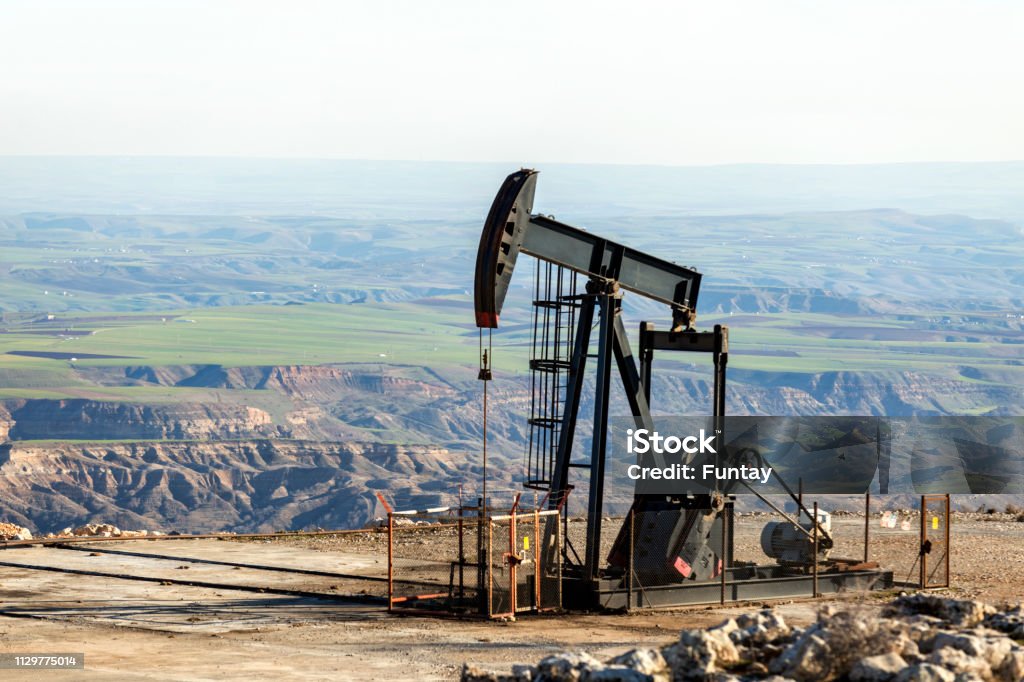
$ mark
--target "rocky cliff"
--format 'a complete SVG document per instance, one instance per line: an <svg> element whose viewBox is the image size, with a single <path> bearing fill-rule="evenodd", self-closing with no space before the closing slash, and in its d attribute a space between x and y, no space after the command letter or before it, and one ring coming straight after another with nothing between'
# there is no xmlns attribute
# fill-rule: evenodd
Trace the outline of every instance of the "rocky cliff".
<svg viewBox="0 0 1024 682"><path fill-rule="evenodd" d="M445 380L428 370L399 372L327 365L311 366L306 365L227 367L220 365L178 365L157 367L143 366L82 368L78 372L88 379L104 385L146 385L238 389L267 389L308 399L336 396L340 393L354 390L381 394L431 398L451 397L456 391Z"/></svg>
<svg viewBox="0 0 1024 682"><path fill-rule="evenodd" d="M107 385L189 386L190 402L141 403L94 400L8 400L0 406L0 462L0 517L42 531L89 522L109 522L124 527L173 527L183 531L300 529L308 526L342 527L360 525L380 512L374 492L383 491L397 506L414 507L451 502L455 484L476 488L483 418L479 384L471 370L452 370L441 376L423 367L339 366L223 367L209 366L83 368L82 377ZM1024 404L1019 387L904 372L880 374L826 373L753 373L740 370L730 373L729 414L943 414ZM492 489L517 487L528 430L529 386L527 377L502 376L491 385L488 424ZM712 390L706 373L669 369L655 375L652 406L658 414L707 414ZM590 405L586 396L581 409L579 448L588 448ZM613 414L628 413L623 396L613 395ZM211 400L198 403L194 397L198 388L208 388Z"/></svg>
<svg viewBox="0 0 1024 682"><path fill-rule="evenodd" d="M357 526L382 513L374 491L381 490L400 508L418 508L450 503L457 498L455 485L473 475L477 457L437 447L352 442L330 443L295 441L252 440L231 442L87 443L10 443L0 446L0 516L45 533L70 525L102 521L125 527L203 532L224 530L266 532L314 527L341 528ZM507 488L512 482L498 468L494 482Z"/></svg>
<svg viewBox="0 0 1024 682"><path fill-rule="evenodd" d="M1007 406L1024 404L1024 390L1016 386L977 382L911 371L864 373L838 371L818 373L775 373L734 370L730 372L727 413L737 415L800 415L833 414L896 416L960 414L990 412L1003 413ZM689 414L707 412L711 402L712 383L707 379L684 373L663 373L655 377L652 404L661 413Z"/></svg>
<svg viewBox="0 0 1024 682"><path fill-rule="evenodd" d="M187 402L179 403L145 404L78 399L66 400L37 399L9 401L0 414L0 433L10 440L42 440L47 439L158 440L163 439L188 440L233 438L277 434L270 415L264 410L243 405L222 405Z"/></svg>
<svg viewBox="0 0 1024 682"><path fill-rule="evenodd" d="M1 443L9 439L9 432L14 423L9 411L4 404L0 403L0 443Z"/></svg>

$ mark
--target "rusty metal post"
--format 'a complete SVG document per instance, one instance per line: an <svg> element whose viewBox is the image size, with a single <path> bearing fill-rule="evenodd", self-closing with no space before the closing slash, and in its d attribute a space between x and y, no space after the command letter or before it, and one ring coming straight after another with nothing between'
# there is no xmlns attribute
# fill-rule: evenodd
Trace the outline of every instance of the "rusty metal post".
<svg viewBox="0 0 1024 682"><path fill-rule="evenodd" d="M459 590L458 595L461 601L465 595L464 588L464 568L465 564L464 545L464 531L463 510L461 502L458 511L458 553L459 575ZM461 487L460 489L460 497L461 495Z"/></svg>
<svg viewBox="0 0 1024 682"><path fill-rule="evenodd" d="M534 576L535 598L536 610L540 610L542 606L541 578L542 574L540 563L540 517L539 510L535 504L534 515Z"/></svg>
<svg viewBox="0 0 1024 682"><path fill-rule="evenodd" d="M950 496L948 492L945 496L945 510L946 514L945 525L945 549L946 587L951 587L950 559L951 555L950 534L951 521Z"/></svg>
<svg viewBox="0 0 1024 682"><path fill-rule="evenodd" d="M485 546L486 535L482 510L482 499L478 497L476 511L476 524L477 528L476 541L476 575L477 599L480 609L480 613L485 615L489 613L489 600L486 607L483 602L487 594L486 583L489 579L487 564L488 554Z"/></svg>
<svg viewBox="0 0 1024 682"><path fill-rule="evenodd" d="M493 536L493 519L487 518L487 530L486 537L487 551L485 572L487 587L487 604L486 613L490 618L493 614L493 574L494 570L493 561L493 550L492 546Z"/></svg>
<svg viewBox="0 0 1024 682"><path fill-rule="evenodd" d="M919 554L920 555L919 568L920 572L919 577L919 588L924 590L927 586L927 552L925 552L925 543L927 539L926 510L926 496L922 494L920 506L920 536L919 541L920 545Z"/></svg>
<svg viewBox="0 0 1024 682"><path fill-rule="evenodd" d="M558 567L556 584L558 588L558 607L561 608L563 599L562 590L563 549L565 540L560 533L560 525L556 516L556 521L555 525L556 531L556 550L555 555Z"/></svg>
<svg viewBox="0 0 1024 682"><path fill-rule="evenodd" d="M388 515L388 609L391 613L393 606L393 544L394 540L393 535L393 515L389 510Z"/></svg>
<svg viewBox="0 0 1024 682"><path fill-rule="evenodd" d="M629 533L627 575L627 597L628 609L632 610L634 606L633 597L634 567L635 545L635 530L634 526L635 522L635 509L631 507L629 514Z"/></svg>
<svg viewBox="0 0 1024 682"><path fill-rule="evenodd" d="M725 514L721 514L719 518L722 527L721 536L721 544L719 560L720 570L720 604L724 605L726 601L726 564L727 530L728 525Z"/></svg>
<svg viewBox="0 0 1024 682"><path fill-rule="evenodd" d="M819 541L818 518L818 504L815 500L813 512L814 513L813 524L813 575L812 588L814 597L818 597L818 559Z"/></svg>
<svg viewBox="0 0 1024 682"><path fill-rule="evenodd" d="M863 560L866 564L869 560L870 516L870 494L869 492L865 494L865 515L864 538L864 556Z"/></svg>
<svg viewBox="0 0 1024 682"><path fill-rule="evenodd" d="M509 566L510 588L510 611L514 620L517 609L518 577L518 554L516 550L516 537L517 533L516 524L516 510L514 505L510 515L509 542ZM518 503L518 495L515 502Z"/></svg>

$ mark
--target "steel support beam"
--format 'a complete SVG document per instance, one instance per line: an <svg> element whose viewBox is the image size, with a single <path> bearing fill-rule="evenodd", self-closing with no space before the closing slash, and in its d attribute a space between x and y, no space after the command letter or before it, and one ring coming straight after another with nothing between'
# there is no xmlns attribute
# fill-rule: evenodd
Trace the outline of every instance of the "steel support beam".
<svg viewBox="0 0 1024 682"><path fill-rule="evenodd" d="M571 460L576 426L581 398L595 309L597 302L593 296L584 296L581 300L581 304L577 321L572 362L567 380L565 402L554 467L552 472L551 493L549 497L549 508L559 508L569 490L569 471Z"/></svg>
<svg viewBox="0 0 1024 682"><path fill-rule="evenodd" d="M632 352L620 312L621 308L616 305L616 313L614 317L614 353L624 391L637 427L653 430L654 426L649 407L649 392L642 379Z"/></svg>
<svg viewBox="0 0 1024 682"><path fill-rule="evenodd" d="M541 215L532 215L522 237L521 250L540 259L557 264L588 276L617 282L622 288L674 307L695 311L701 275L693 269L660 259L600 237L588 231L573 227Z"/></svg>
<svg viewBox="0 0 1024 682"><path fill-rule="evenodd" d="M633 590L632 595L625 585L613 585L608 581L602 581L590 595L578 591L569 594L579 600L586 600L583 604L566 603L567 608L594 607L598 606L607 609L638 608L666 608L702 604L721 603L721 579L698 582L691 582L669 585L649 586L642 590ZM785 575L775 567L757 567L753 569L728 569L725 581L726 587L725 602L732 602L803 597L809 594L814 581L812 575ZM821 594L890 589L893 585L893 572L888 570L856 570L837 572L824 572L819 574L818 589Z"/></svg>
<svg viewBox="0 0 1024 682"><path fill-rule="evenodd" d="M648 332L653 332L654 328L654 324L647 322L640 322L639 347L640 378L648 405L650 405L651 395L653 355L653 349L650 344L650 336Z"/></svg>
<svg viewBox="0 0 1024 682"><path fill-rule="evenodd" d="M608 412L611 384L611 364L613 360L614 324L620 300L613 294L605 294L598 297L600 309L599 334L599 346L597 356L597 370L595 380L595 398L591 454L586 546L584 558L585 575L592 579L597 579L600 566L601 523L603 510L605 459L607 443Z"/></svg>
<svg viewBox="0 0 1024 682"><path fill-rule="evenodd" d="M713 415L720 418L725 416L726 370L728 359L728 326L715 325L712 332L683 331L656 331L653 324L644 321L640 328L641 361L645 393L649 396L651 369L654 350L704 352L713 354L714 376Z"/></svg>

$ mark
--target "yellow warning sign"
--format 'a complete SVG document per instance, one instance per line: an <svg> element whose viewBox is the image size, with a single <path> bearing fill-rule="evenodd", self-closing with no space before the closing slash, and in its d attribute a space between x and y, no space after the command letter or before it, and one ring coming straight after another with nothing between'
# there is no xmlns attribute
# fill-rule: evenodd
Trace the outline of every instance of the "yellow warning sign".
<svg viewBox="0 0 1024 682"><path fill-rule="evenodd" d="M530 550L529 549L529 536L524 536L523 539L523 549L526 551Z"/></svg>
<svg viewBox="0 0 1024 682"><path fill-rule="evenodd" d="M932 529L938 529L939 527L939 519L937 516L933 516L932 519Z"/></svg>

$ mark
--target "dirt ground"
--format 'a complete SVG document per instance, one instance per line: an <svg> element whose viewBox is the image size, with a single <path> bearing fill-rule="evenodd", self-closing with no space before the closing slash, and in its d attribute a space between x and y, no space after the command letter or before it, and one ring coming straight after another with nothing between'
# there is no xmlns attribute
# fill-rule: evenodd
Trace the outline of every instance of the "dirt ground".
<svg viewBox="0 0 1024 682"><path fill-rule="evenodd" d="M673 640L681 628L704 626L761 606L752 603L628 614L528 616L507 623L391 616L378 604L345 598L345 594L381 594L381 584L340 579L333 574L380 576L387 560L382 536L328 537L250 542L184 540L96 543L80 551L38 547L0 550L0 653L86 653L84 671L0 672L2 679L166 680L171 679L400 679L445 680L457 678L462 662L505 671L514 662L533 662L551 652L576 648L604 658L638 646L660 646ZM997 603L1021 601L1020 579L1024 560L1024 525L1008 515L957 514L952 527L952 593ZM911 530L881 529L877 515L871 519L871 558L894 570L896 580L916 579L917 518L904 514ZM806 624L824 604L844 601L871 613L889 596L876 594L845 594L841 598L788 600L773 605L791 623ZM836 516L834 522L837 556L863 557L863 516ZM766 561L757 542L765 517L751 517L737 523L736 558ZM329 600L275 593L276 588L340 595ZM121 580L116 575L143 575L152 581ZM306 569L305 575L276 571L274 567ZM172 580L202 583L208 586L161 584ZM77 575L40 569L48 567L80 571Z"/></svg>

